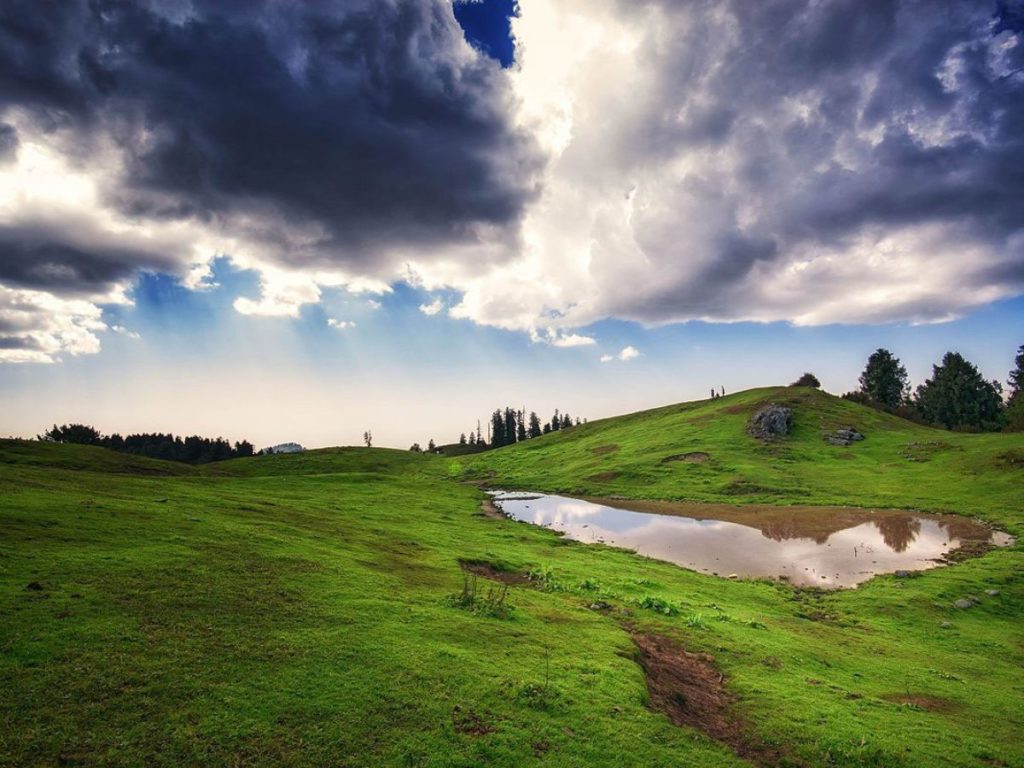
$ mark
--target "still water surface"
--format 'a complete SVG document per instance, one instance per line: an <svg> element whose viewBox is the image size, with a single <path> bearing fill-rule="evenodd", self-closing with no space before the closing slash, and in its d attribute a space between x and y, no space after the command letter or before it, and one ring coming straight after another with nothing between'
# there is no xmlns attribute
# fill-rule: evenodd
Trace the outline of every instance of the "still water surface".
<svg viewBox="0 0 1024 768"><path fill-rule="evenodd" d="M563 532L572 539L633 549L638 553L695 570L722 576L784 578L795 584L833 588L854 586L880 573L922 570L939 566L942 558L962 546L983 544L1010 545L1012 538L967 517L892 510L803 506L793 507L578 499L555 495L497 492L492 499L508 517Z"/></svg>

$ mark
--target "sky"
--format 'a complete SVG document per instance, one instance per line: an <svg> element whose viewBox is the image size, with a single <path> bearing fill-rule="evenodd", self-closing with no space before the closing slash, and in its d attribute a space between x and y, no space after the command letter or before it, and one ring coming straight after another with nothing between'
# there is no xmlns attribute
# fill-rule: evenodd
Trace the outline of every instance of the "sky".
<svg viewBox="0 0 1024 768"><path fill-rule="evenodd" d="M1006 380L1024 327L1024 3L816 0L704 2L679 0L326 0L312 4L273 0L9 0L0 6L0 435L33 436L54 422L88 422L105 432L168 431L315 447L358 443L369 428L377 445L448 442L502 405L595 418L756 386L786 384L810 370L835 394L853 389L868 354L882 346L899 355L917 385L947 349L963 352L990 379Z"/></svg>

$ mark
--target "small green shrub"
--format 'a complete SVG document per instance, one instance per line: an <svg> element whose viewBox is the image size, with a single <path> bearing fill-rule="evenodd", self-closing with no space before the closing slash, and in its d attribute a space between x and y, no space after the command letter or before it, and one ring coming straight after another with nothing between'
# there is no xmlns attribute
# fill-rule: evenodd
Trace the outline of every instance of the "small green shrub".
<svg viewBox="0 0 1024 768"><path fill-rule="evenodd" d="M478 591L477 575L463 572L463 588L460 593L449 596L448 604L475 614L493 618L506 619L511 617L514 608L505 602L507 596L509 584L489 585L485 594Z"/></svg>
<svg viewBox="0 0 1024 768"><path fill-rule="evenodd" d="M561 592L566 591L565 586L556 580L552 569L546 566L542 566L533 569L528 572L528 579L544 591L551 592Z"/></svg>
<svg viewBox="0 0 1024 768"><path fill-rule="evenodd" d="M649 595L645 595L644 597L637 601L637 605L641 608L654 611L667 616L676 616L679 612L678 607L670 602L663 599Z"/></svg>
<svg viewBox="0 0 1024 768"><path fill-rule="evenodd" d="M709 628L702 614L698 613L691 613L685 617L684 621L686 625L692 628L705 630Z"/></svg>

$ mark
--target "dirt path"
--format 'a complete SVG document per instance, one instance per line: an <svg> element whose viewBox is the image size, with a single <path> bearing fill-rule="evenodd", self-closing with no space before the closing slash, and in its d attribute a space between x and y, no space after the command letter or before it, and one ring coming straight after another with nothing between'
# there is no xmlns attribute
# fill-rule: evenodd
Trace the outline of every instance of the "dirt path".
<svg viewBox="0 0 1024 768"><path fill-rule="evenodd" d="M781 763L784 756L781 751L755 738L749 731L746 723L735 713L733 700L724 685L724 675L715 667L713 655L689 652L673 640L656 634L634 633L633 638L638 650L638 662L644 670L652 708L666 714L675 725L696 728L714 740L728 747L739 756L761 766L775 766ZM790 760L789 765L797 765Z"/></svg>

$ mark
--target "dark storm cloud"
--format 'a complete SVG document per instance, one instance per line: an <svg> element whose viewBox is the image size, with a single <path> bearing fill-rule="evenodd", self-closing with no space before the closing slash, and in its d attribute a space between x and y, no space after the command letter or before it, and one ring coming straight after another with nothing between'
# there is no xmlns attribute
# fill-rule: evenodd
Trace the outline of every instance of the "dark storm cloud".
<svg viewBox="0 0 1024 768"><path fill-rule="evenodd" d="M827 252L846 260L862 239L900 233L904 257L930 269L926 232L944 231L948 247L984 255L985 263L966 258L958 270L964 282L947 286L942 297L890 303L888 319L944 317L974 301L961 287L1024 289L1020 276L1024 252L1024 3L967 1L936 4L908 0L738 1L711 5L653 0L642 5L658 9L639 54L655 85L636 112L615 118L619 134L643 139L608 152L623 165L619 170L655 199L643 206L635 236L659 273L653 289L643 294L628 289L606 301L613 314L654 322L691 317L786 317L786 308L775 302L765 264L785 273L796 262ZM788 299L792 317L834 301L842 310L856 306L854 298L837 295L836 269L810 271ZM669 162L687 157L683 180L644 182ZM637 18L637 5L619 1L618 10L626 21ZM875 321L886 319L886 309L871 308L858 316ZM880 271L870 277L881 285L890 275Z"/></svg>
<svg viewBox="0 0 1024 768"><path fill-rule="evenodd" d="M0 227L0 284L12 287L45 290L56 293L101 293L110 285L127 278L138 268L172 268L174 263L171 259L157 255L118 247L110 242L88 243L71 241L76 233L63 233L48 227Z"/></svg>
<svg viewBox="0 0 1024 768"><path fill-rule="evenodd" d="M712 88L717 99L742 102L753 115L787 98L815 100L809 119L788 124L781 147L772 142L757 147L757 133L736 135L741 153L791 172L791 164L776 165L775 154L811 164L801 169L801 192L786 199L785 227L806 237L827 239L869 224L896 225L965 219L977 225L976 234L996 241L1021 228L1024 209L1024 80L1002 77L991 59L1002 12L996 4L969 2L935 5L910 2L842 2L818 3L788 0L774 3L734 3L744 51L740 57L727 62ZM853 144L861 145L852 161L833 163ZM777 188L788 180L769 173L761 182ZM1024 45L1008 51L1008 60L1024 62ZM879 130L879 140L873 146L857 134ZM820 161L829 161L827 168L813 169Z"/></svg>
<svg viewBox="0 0 1024 768"><path fill-rule="evenodd" d="M108 197L122 211L136 217L208 219L269 211L297 226L312 227L320 234L314 253L349 265L390 246L470 241L476 225L504 226L514 222L531 196L538 156L529 138L512 128L508 86L498 64L466 47L449 5L442 0L352 1L327 3L249 2L157 3L97 0L91 2L12 0L0 8L0 102L30 108L43 126L70 127L81 133L84 148L91 131L111 131L127 154L127 175Z"/></svg>
<svg viewBox="0 0 1024 768"><path fill-rule="evenodd" d="M51 219L12 225L0 225L0 285L46 291L56 294L102 294L113 285L129 278L138 269L170 271L177 267L174 253L162 253L124 247L116 238L93 230L88 222L71 218L55 221Z"/></svg>
<svg viewBox="0 0 1024 768"><path fill-rule="evenodd" d="M41 346L39 342L32 337L24 336L0 336L0 350L40 350ZM2 323L0 323L0 330L2 330Z"/></svg>
<svg viewBox="0 0 1024 768"><path fill-rule="evenodd" d="M3 162L15 153L19 144L19 141L16 130L13 126L0 122L0 162Z"/></svg>

